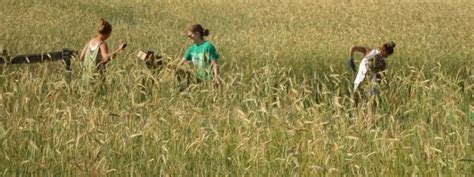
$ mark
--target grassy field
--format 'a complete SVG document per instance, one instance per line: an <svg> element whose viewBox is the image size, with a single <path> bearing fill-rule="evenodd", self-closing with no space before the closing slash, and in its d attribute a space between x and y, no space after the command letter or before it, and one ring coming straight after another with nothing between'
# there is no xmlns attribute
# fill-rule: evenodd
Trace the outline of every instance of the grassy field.
<svg viewBox="0 0 474 177"><path fill-rule="evenodd" d="M120 42L127 42L129 47L108 66L106 83L99 87L81 84L78 60L74 62L73 74L68 76L60 63L8 66L0 66L0 174L7 176L291 176L472 176L474 172L474 107L473 102L474 78L473 73L474 43L474 2L466 0L417 0L396 2L352 0L340 1L294 0L188 0L170 1L124 0L84 1L62 0L0 0L0 47L7 48L12 55L60 50L65 47L79 50L94 34L99 17L104 17L112 23L114 30L109 43L110 48L116 48ZM194 84L186 91L181 93L176 90L174 76L167 70L159 75L152 73L134 56L139 49L159 51L169 62L181 59L184 49L191 43L184 34L188 24L199 23L210 29L210 39L221 55L221 87L214 89L211 83ZM389 66L387 74L389 84L382 87L382 99L375 112L368 111L366 104L354 109L349 92L354 75L345 64L350 46L355 44L375 47L387 41L395 41L397 45L394 55L388 58ZM156 81L142 84L143 79Z"/></svg>

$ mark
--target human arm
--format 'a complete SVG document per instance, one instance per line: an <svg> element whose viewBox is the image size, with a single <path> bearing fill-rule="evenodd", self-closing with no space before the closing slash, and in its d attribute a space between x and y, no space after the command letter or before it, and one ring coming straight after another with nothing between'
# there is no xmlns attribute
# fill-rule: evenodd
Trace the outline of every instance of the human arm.
<svg viewBox="0 0 474 177"><path fill-rule="evenodd" d="M217 61L220 56L217 52L217 51L213 45L211 45L210 48L209 52L209 56L211 60L211 63L213 67L214 79L215 84L218 85L219 83L219 68L218 61Z"/></svg>
<svg viewBox="0 0 474 177"><path fill-rule="evenodd" d="M350 49L349 54L349 58L352 59L353 59L353 57L355 52L359 52L363 54L365 56L370 50L370 48L362 46L352 46Z"/></svg>
<svg viewBox="0 0 474 177"><path fill-rule="evenodd" d="M190 61L184 58L180 61L180 64L178 65L185 65L189 64Z"/></svg>
<svg viewBox="0 0 474 177"><path fill-rule="evenodd" d="M386 76L386 74L387 74L385 70L383 71L381 71L377 73L378 77L377 80L378 78L378 82L387 86L389 86L389 81Z"/></svg>
<svg viewBox="0 0 474 177"><path fill-rule="evenodd" d="M347 63L351 69L355 72L356 71L356 67L355 63L353 59L354 53L357 52L363 53L364 57L370 50L370 49L366 47L360 46L353 46L350 48L349 55L349 61L348 59Z"/></svg>
<svg viewBox="0 0 474 177"><path fill-rule="evenodd" d="M214 77L213 76L215 84L218 84L218 76L219 78L218 74L219 68L217 60L212 60L211 64L213 65L213 69Z"/></svg>
<svg viewBox="0 0 474 177"><path fill-rule="evenodd" d="M87 51L87 43L81 51L79 59L82 61L84 60L86 49Z"/></svg>
<svg viewBox="0 0 474 177"><path fill-rule="evenodd" d="M107 43L103 42L100 46L101 51L102 63L106 63L110 61L110 59L115 58L118 53L124 50L124 48L125 44L120 45L120 47L115 50L111 53L108 52L108 47Z"/></svg>

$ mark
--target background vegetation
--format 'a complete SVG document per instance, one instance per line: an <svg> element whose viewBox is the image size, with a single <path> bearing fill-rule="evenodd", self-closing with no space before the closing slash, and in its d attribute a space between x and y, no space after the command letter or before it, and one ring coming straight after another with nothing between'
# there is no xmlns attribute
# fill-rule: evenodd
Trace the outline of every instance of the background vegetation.
<svg viewBox="0 0 474 177"><path fill-rule="evenodd" d="M69 176L73 175L98 176L110 175L145 176L310 176L318 175L397 176L473 176L473 141L474 127L473 102L474 4L470 1L453 0L371 1L354 0L338 1L306 0L203 0L157 1L135 0L74 1L70 0L2 0L0 7L0 45L9 50L12 55L60 50L65 47L80 50L94 34L99 17L104 17L112 23L114 30L108 46L113 49L121 42L127 42L129 47L108 66L107 81L101 86L93 86L81 83L78 61L74 62L73 74L67 76L61 63L51 63L0 67L0 173L6 176ZM165 56L167 63L179 59L190 42L184 34L187 26L198 22L211 30L210 39L221 53L221 86L215 90L210 83L193 85L183 93L176 90L172 72L166 69L161 75L151 72L134 56L139 49L154 50ZM368 111L366 104L354 109L349 93L354 75L345 65L349 47L356 44L376 47L386 41L397 42L396 52L388 59L389 65L387 76L389 84L383 86L382 100L375 112Z"/></svg>

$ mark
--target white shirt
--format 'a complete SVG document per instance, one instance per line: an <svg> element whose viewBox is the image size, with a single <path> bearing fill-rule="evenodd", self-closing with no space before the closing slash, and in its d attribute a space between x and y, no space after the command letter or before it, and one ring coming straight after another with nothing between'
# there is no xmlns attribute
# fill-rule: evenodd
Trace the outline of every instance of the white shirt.
<svg viewBox="0 0 474 177"><path fill-rule="evenodd" d="M359 85L364 79L369 67L369 60L374 58L381 52L377 49L372 49L371 51L364 56L360 63L358 73L354 81L354 87L353 91L355 92Z"/></svg>

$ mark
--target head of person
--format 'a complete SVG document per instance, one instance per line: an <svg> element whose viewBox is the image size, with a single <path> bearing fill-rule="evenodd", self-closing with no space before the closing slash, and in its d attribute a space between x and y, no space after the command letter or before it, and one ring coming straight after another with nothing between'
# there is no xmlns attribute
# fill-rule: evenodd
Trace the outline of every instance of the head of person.
<svg viewBox="0 0 474 177"><path fill-rule="evenodd" d="M204 40L204 37L209 35L209 30L204 28L202 25L198 24L193 24L195 25L191 25L188 29L187 34L189 38L195 41L200 40Z"/></svg>
<svg viewBox="0 0 474 177"><path fill-rule="evenodd" d="M379 47L382 57L386 58L392 54L393 54L394 50L394 49L396 45L394 42L388 42L384 44L380 47Z"/></svg>
<svg viewBox="0 0 474 177"><path fill-rule="evenodd" d="M100 34L101 39L104 40L108 39L112 32L112 26L109 22L102 18L100 18L99 24L97 28L97 32L99 36Z"/></svg>

